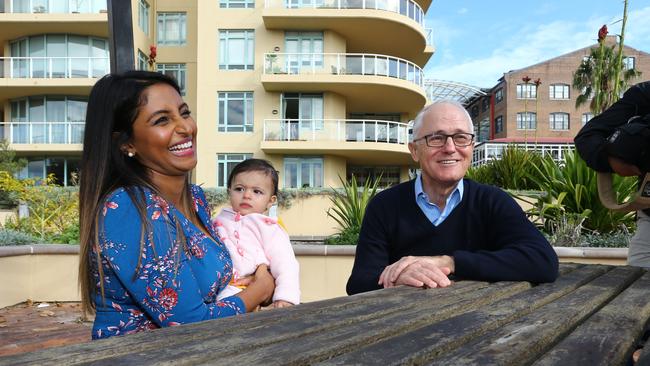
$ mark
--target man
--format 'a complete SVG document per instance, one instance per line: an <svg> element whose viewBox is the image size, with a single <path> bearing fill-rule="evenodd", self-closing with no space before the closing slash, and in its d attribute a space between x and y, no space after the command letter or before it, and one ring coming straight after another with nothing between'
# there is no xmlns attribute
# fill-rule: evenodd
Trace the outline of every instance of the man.
<svg viewBox="0 0 650 366"><path fill-rule="evenodd" d="M635 85L626 91L623 97L602 113L592 119L585 125L574 139L576 148L581 157L585 160L588 166L599 172L613 172L622 176L637 176L643 173L637 165L624 161L619 157L615 157L616 153L608 142L608 137L612 135L617 128L627 124L630 119L637 116L645 117L645 124L650 123L650 80ZM637 229L630 241L627 263L630 265L650 268L650 209L637 212ZM615 144L625 149L634 151L641 158L643 148L647 151L649 143L641 143L641 146L636 146L633 142L629 143L625 140L635 138L624 134L620 134ZM646 167L649 162L645 161Z"/></svg>
<svg viewBox="0 0 650 366"><path fill-rule="evenodd" d="M541 282L550 282L556 279L558 271L558 260L554 251L542 234L531 224L520 207L508 194L497 188L480 184L463 178L470 165L474 143L473 126L470 118L463 106L453 101L440 101L425 107L416 117L413 127L413 140L408 144L412 157L419 164L421 171L415 180L403 183L379 193L368 205L361 229L353 270L347 284L347 293L351 294L400 285L419 287L445 287L450 285L449 275L472 280L497 281L503 280Z"/></svg>

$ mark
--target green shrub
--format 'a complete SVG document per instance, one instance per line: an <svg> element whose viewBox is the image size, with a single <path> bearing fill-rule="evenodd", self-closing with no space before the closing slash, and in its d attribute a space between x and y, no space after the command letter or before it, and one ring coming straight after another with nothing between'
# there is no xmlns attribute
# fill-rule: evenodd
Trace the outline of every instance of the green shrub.
<svg viewBox="0 0 650 366"><path fill-rule="evenodd" d="M21 245L27 245L32 244L41 243L40 239L29 234L14 230L4 228L6 229L0 229L0 246Z"/></svg>
<svg viewBox="0 0 650 366"><path fill-rule="evenodd" d="M333 207L327 210L327 215L335 220L342 229L337 236L340 239L331 239L336 240L343 244L356 244L358 240L358 233L359 233L367 205L372 198L376 195L378 186L381 179L381 175L375 179L367 179L360 191L356 178L353 174L350 182L344 181L340 176L339 178L343 186L342 191L331 189L332 197L330 197Z"/></svg>
<svg viewBox="0 0 650 366"><path fill-rule="evenodd" d="M328 245L355 245L358 243L359 233L359 228L349 228L343 230L337 234L329 237L325 239L324 243Z"/></svg>
<svg viewBox="0 0 650 366"><path fill-rule="evenodd" d="M543 158L539 153L533 151L529 151L510 145L505 148L500 158L490 161L486 164L477 167L473 167L468 170L466 177L481 183L493 185L506 189L515 190L536 190L540 188L534 179L539 175L532 167L539 164Z"/></svg>
<svg viewBox="0 0 650 366"><path fill-rule="evenodd" d="M553 227L560 225L566 215L585 218L581 225L586 229L603 233L609 233L617 231L623 226L628 229L634 227L634 213L617 212L607 209L600 203L597 186L596 172L588 167L584 161L575 152L566 152L564 163L558 164L549 157L542 158L540 164L532 166L535 171L530 177L546 195L537 197L534 208L528 211L530 215L538 217L544 230L553 234ZM617 194L620 201L629 198L636 189L637 181L635 177L614 177L614 190Z"/></svg>

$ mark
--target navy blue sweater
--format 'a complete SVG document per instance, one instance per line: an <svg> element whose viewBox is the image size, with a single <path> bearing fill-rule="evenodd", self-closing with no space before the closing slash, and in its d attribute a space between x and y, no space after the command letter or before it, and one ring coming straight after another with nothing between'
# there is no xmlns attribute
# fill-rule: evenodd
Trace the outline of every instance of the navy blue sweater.
<svg viewBox="0 0 650 366"><path fill-rule="evenodd" d="M379 193L369 204L365 214L357 247L353 270L347 284L348 295L378 289L378 278L385 267L408 255L423 256L452 255L455 261L455 277L465 279L487 281L527 281L539 283L554 281L558 274L558 258L549 243L527 218L517 203L506 193L498 188L481 184L465 179L463 199L447 218L437 228L428 220L415 201L414 180L403 183Z"/></svg>

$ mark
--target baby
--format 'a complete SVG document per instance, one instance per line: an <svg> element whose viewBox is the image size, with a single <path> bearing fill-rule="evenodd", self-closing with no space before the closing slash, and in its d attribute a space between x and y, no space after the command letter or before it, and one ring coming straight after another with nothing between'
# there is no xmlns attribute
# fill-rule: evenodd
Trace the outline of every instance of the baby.
<svg viewBox="0 0 650 366"><path fill-rule="evenodd" d="M298 304L300 299L299 280L299 266L292 249L288 235L281 227L275 219L263 214L277 201L278 173L268 161L259 159L248 159L235 166L229 176L227 185L232 208L224 208L213 221L217 233L230 252L233 264L234 280L253 274L259 264L267 264L276 284L275 292L273 296L273 307L284 307ZM241 291L237 286L229 285L218 295L219 299L229 296Z"/></svg>

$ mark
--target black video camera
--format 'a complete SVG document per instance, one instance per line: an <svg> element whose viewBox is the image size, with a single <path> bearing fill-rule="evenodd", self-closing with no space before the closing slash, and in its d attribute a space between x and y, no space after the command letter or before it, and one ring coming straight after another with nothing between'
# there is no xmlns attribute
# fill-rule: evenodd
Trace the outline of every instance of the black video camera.
<svg viewBox="0 0 650 366"><path fill-rule="evenodd" d="M625 124L617 128L607 139L606 150L609 155L618 158L627 163L635 165L644 173L650 172L650 114L643 116L637 116L633 117Z"/></svg>

